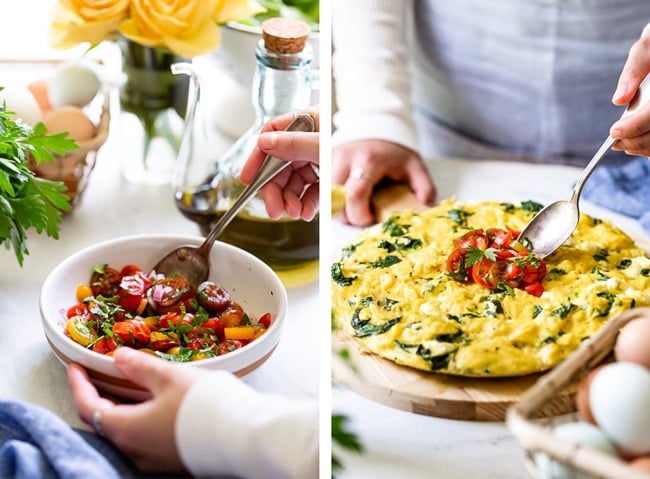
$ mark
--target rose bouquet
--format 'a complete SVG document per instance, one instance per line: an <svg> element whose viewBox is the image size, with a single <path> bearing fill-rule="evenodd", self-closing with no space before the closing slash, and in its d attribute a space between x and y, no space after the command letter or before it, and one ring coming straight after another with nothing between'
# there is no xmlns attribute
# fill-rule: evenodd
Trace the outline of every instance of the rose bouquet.
<svg viewBox="0 0 650 479"><path fill-rule="evenodd" d="M211 52L219 46L221 41L220 25L259 13L265 9L252 0L57 0L52 10L48 41L56 48L71 48L85 43L93 46L108 40L118 44L122 59L123 80L120 86L121 125L124 136L123 175L129 182L144 184L165 184L170 181L182 134L182 126L188 92L188 79L184 77L173 75L170 70L171 64Z"/></svg>
<svg viewBox="0 0 650 479"><path fill-rule="evenodd" d="M164 0L58 0L54 6L51 15L52 20L49 31L49 41L56 48L69 48L84 43L97 44L120 35L134 42L147 47L164 48L181 57L190 58L209 52L220 45L220 24L230 21L238 20L260 12L264 9L252 0L188 0L184 1Z"/></svg>

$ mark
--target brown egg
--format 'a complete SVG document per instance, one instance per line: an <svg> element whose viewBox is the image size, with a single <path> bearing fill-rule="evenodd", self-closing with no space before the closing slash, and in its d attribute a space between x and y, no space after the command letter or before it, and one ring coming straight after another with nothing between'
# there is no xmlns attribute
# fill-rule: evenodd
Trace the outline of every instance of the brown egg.
<svg viewBox="0 0 650 479"><path fill-rule="evenodd" d="M637 458L630 462L630 466L636 469L647 472L650 472L650 456L644 456Z"/></svg>
<svg viewBox="0 0 650 479"><path fill-rule="evenodd" d="M48 91L50 80L49 78L47 79L43 79L37 80L28 85L28 89L30 90L36 101L43 115L49 112L52 108L48 98Z"/></svg>
<svg viewBox="0 0 650 479"><path fill-rule="evenodd" d="M578 386L575 398L577 410L581 418L586 422L596 425L596 422L592 414L590 405L589 394L589 389L591 382L598 371L604 367L604 363L591 370L580 382Z"/></svg>
<svg viewBox="0 0 650 479"><path fill-rule="evenodd" d="M650 369L650 318L639 318L629 322L622 328L617 337L614 349L615 357L617 361L624 361L636 363Z"/></svg>
<svg viewBox="0 0 650 479"><path fill-rule="evenodd" d="M78 141L88 140L94 136L96 131L96 127L80 108L72 106L66 106L61 108L53 109L44 116L43 121L49 133L52 134L64 132L68 132L68 137Z"/></svg>

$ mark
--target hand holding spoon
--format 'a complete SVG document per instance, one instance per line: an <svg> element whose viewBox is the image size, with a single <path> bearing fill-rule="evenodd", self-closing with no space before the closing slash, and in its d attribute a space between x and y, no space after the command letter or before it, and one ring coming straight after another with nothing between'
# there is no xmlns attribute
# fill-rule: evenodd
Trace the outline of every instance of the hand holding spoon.
<svg viewBox="0 0 650 479"><path fill-rule="evenodd" d="M559 248L572 234L577 226L580 214L579 209L579 200L584 184L616 140L609 135L580 175L574 187L570 200L559 200L548 205L537 213L533 218L522 230L518 238L520 241L525 240L531 243L532 252L543 258L549 255ZM642 82L635 96L627 106L621 118L633 113L643 106L650 98L650 74Z"/></svg>
<svg viewBox="0 0 650 479"><path fill-rule="evenodd" d="M153 269L156 273L161 273L167 276L178 274L183 276L195 287L208 278L210 270L209 254L214 242L246 203L265 185L278 174L291 164L287 162L268 155L265 159L252 182L244 188L233 204L217 222L200 246L182 246L175 249L159 260ZM285 131L296 131L311 132L315 131L315 120L310 114L298 114L291 124L287 127Z"/></svg>

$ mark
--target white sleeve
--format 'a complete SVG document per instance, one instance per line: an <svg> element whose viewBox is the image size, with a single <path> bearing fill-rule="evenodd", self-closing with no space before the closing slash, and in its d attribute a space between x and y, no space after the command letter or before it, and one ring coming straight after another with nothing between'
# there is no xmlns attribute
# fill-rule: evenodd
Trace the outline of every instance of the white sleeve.
<svg viewBox="0 0 650 479"><path fill-rule="evenodd" d="M189 471L195 476L202 477L220 474L251 478L257 477L306 479L318 477L318 401L306 399L291 399L276 395L259 393L231 374L224 371L215 371L204 376L192 386L183 399L175 422L175 440L181 459Z"/></svg>
<svg viewBox="0 0 650 479"><path fill-rule="evenodd" d="M417 136L411 108L409 69L409 49L407 43L407 13L412 11L412 0L333 0L332 21L333 54L332 63L337 109L333 117L334 125L333 141L335 145L350 141L364 139L384 139L418 151Z"/></svg>

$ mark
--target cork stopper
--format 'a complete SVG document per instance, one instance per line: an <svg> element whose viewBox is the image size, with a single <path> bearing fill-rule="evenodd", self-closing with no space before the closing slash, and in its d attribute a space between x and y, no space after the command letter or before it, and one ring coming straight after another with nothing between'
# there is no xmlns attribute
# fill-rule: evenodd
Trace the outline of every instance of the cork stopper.
<svg viewBox="0 0 650 479"><path fill-rule="evenodd" d="M308 24L300 20L282 17L275 17L265 20L262 24L262 34L265 46L269 50L278 54L296 54L303 50L310 34L310 28Z"/></svg>

